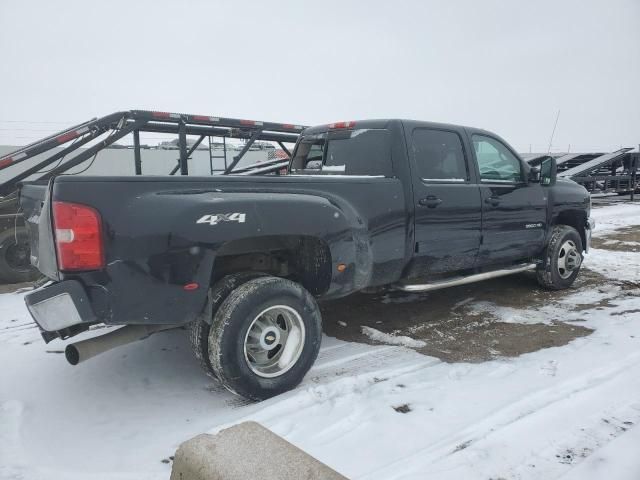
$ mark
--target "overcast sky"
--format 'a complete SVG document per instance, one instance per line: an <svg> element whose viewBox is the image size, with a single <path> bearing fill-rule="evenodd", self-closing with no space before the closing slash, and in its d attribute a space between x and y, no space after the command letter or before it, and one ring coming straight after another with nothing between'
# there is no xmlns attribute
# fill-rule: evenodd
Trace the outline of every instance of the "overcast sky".
<svg viewBox="0 0 640 480"><path fill-rule="evenodd" d="M151 109L309 124L351 119L397 117L456 123L489 129L503 136L520 151L546 151L557 110L561 112L552 150L599 150L621 145L637 146L640 141L640 0L597 0L335 1L188 1L166 0L132 1L0 0L0 144L23 144L71 123L119 110Z"/></svg>

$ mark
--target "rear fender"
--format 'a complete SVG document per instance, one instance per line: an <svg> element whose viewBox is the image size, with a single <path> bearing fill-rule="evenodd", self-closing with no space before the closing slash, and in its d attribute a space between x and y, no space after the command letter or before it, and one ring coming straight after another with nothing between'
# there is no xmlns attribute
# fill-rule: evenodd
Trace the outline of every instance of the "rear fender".
<svg viewBox="0 0 640 480"><path fill-rule="evenodd" d="M200 190L189 192L146 192L133 197L125 197L126 201L101 204L107 268L103 270L76 274L61 274L62 280L77 279L83 283L98 318L108 324L181 324L193 321L205 306L216 258L225 245L246 239L261 241L274 236L296 235L319 239L329 247L331 279L323 296L340 296L366 286L371 277L372 257L366 222L346 202L313 194L291 193L220 192L213 190ZM338 264L346 264L342 272L338 271ZM113 184L114 191L120 185ZM59 197L65 200L63 191Z"/></svg>
<svg viewBox="0 0 640 480"><path fill-rule="evenodd" d="M215 256L223 254L230 249L230 245L236 246L243 243L268 247L269 241L275 237L284 238L304 237L316 239L328 247L331 276L329 287L325 293L330 296L362 288L367 285L371 277L373 261L366 221L347 203L338 198L324 197L306 194L288 193L271 194L267 193L205 192L192 195L170 195L166 207L174 210L170 216L173 220L170 244L173 248L185 248L189 246L208 250ZM159 195L154 195L153 204L157 207ZM343 264L344 268L338 271L338 266Z"/></svg>

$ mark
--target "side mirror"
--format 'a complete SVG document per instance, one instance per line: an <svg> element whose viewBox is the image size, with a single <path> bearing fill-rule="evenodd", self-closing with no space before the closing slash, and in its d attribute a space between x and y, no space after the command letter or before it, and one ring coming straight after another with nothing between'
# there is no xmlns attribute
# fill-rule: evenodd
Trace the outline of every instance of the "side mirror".
<svg viewBox="0 0 640 480"><path fill-rule="evenodd" d="M541 167L539 166L535 166L530 168L529 172L528 179L530 183L540 183L541 179Z"/></svg>
<svg viewBox="0 0 640 480"><path fill-rule="evenodd" d="M555 158L549 156L545 160L541 162L540 168L541 170L541 174L540 183L543 185L551 185L555 184L556 180L557 172L557 164Z"/></svg>
<svg viewBox="0 0 640 480"><path fill-rule="evenodd" d="M549 156L545 156L533 160L530 164L528 181L531 183L539 183L546 186L555 184L557 175L557 164L555 158Z"/></svg>

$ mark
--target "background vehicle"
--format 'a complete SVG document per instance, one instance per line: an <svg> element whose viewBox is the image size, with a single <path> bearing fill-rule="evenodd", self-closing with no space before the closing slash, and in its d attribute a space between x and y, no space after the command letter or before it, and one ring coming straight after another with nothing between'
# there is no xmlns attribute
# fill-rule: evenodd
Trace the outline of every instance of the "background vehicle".
<svg viewBox="0 0 640 480"><path fill-rule="evenodd" d="M30 264L30 249L28 233L24 220L17 207L17 194L0 199L0 283L16 283L36 280L41 274Z"/></svg>
<svg viewBox="0 0 640 480"><path fill-rule="evenodd" d="M32 263L54 283L28 294L25 300L46 341L72 336L96 323L128 326L104 336L66 346L67 359L75 364L107 349L163 329L189 324L195 352L204 367L230 390L259 400L285 391L298 384L315 360L321 341L321 319L316 299L341 297L368 287L389 286L409 291L426 291L534 269L542 286L554 289L568 288L576 278L591 236L590 199L585 189L572 181L556 178L555 160L548 158L540 167L531 168L501 138L485 130L406 120L364 120L306 128L297 142L287 175L195 177L103 177L49 176L50 181L25 184L19 193L32 239ZM279 172L280 166L265 171Z"/></svg>

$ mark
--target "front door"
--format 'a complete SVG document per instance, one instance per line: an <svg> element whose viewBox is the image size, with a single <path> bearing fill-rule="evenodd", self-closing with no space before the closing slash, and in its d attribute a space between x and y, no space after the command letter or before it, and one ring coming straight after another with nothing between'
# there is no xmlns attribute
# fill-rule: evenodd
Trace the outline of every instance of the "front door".
<svg viewBox="0 0 640 480"><path fill-rule="evenodd" d="M526 169L525 165L511 150L507 145L498 139L484 134L471 134L471 140L479 172L482 203L482 242L478 257L478 266L507 263L519 260L525 260L538 255L544 243L547 217L547 191L538 183L529 183L525 175Z"/></svg>
<svg viewBox="0 0 640 480"><path fill-rule="evenodd" d="M480 244L481 228L481 204L479 187L475 180L475 173L469 167L469 158L463 146L463 139L460 132L428 128L414 128L412 132L407 132L408 144L412 147L410 151L413 183L415 211L415 242L414 259L411 266L410 276L426 276L463 270L473 268Z"/></svg>

